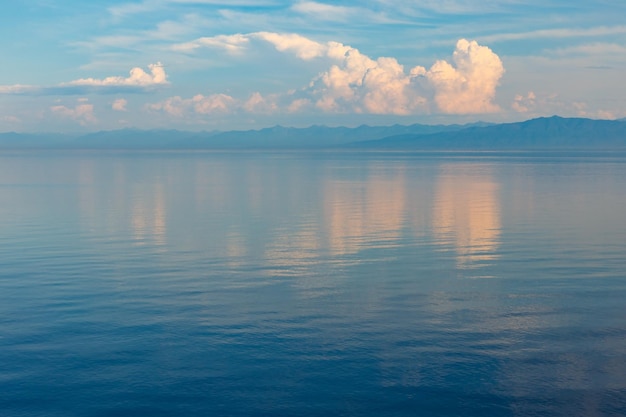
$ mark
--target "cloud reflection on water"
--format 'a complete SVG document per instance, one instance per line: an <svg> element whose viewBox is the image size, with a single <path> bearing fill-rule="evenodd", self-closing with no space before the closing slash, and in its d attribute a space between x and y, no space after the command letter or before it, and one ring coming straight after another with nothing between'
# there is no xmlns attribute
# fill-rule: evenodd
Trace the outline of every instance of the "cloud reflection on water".
<svg viewBox="0 0 626 417"><path fill-rule="evenodd" d="M381 172L370 165L366 179L338 180L329 177L325 182L323 198L324 202L324 229L328 230L328 245L331 252L336 255L343 255L349 253L356 253L360 250L380 246L385 243L389 243L399 239L402 231L406 225L407 209L406 205L407 195L407 181L404 167L399 165L389 172Z"/></svg>
<svg viewBox="0 0 626 417"><path fill-rule="evenodd" d="M166 203L162 184L156 184L146 190L137 190L131 204L131 215L130 222L135 243L140 245L146 243L146 240L152 240L155 245L166 245Z"/></svg>
<svg viewBox="0 0 626 417"><path fill-rule="evenodd" d="M263 258L269 275L305 275L322 255L353 263L356 255L365 251L396 247L411 239L433 240L444 250L456 251L457 269L476 268L496 259L500 243L501 223L499 186L488 166L470 163L429 163L422 167L399 161L350 161L345 167L330 160L301 165L301 161L288 159L272 160L248 158L223 161L209 156L181 162L180 171L172 167L162 173L157 160L143 160L142 177L129 180L129 164L118 165L109 181L104 181L104 160L80 160L78 172L85 186L81 188L79 209L84 222L92 222L91 231L96 226L130 231L129 238L136 244L168 245L177 250L205 248L207 256L228 259L231 266L240 267ZM190 218L205 220L189 225ZM182 206L179 200L194 202Z"/></svg>
<svg viewBox="0 0 626 417"><path fill-rule="evenodd" d="M468 164L445 164L440 167L440 174L437 178L436 190L433 202L433 232L435 239L443 246L454 246L457 253L457 267L463 269L476 267L489 261L495 260L498 256L496 252L500 244L501 222L499 193L499 185L495 182L493 174L489 168Z"/></svg>

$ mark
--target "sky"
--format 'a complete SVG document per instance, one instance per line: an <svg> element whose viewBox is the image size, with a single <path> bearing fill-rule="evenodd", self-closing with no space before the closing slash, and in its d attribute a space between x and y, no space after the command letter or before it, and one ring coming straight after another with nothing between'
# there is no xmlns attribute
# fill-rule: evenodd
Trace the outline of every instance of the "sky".
<svg viewBox="0 0 626 417"><path fill-rule="evenodd" d="M626 118L626 3L622 0L406 0L373 0L336 2L265 0L28 0L0 1L0 132L82 132L119 129L246 130L278 125L304 127L316 124L331 126L470 123L475 121L508 122L553 115L607 119Z"/></svg>

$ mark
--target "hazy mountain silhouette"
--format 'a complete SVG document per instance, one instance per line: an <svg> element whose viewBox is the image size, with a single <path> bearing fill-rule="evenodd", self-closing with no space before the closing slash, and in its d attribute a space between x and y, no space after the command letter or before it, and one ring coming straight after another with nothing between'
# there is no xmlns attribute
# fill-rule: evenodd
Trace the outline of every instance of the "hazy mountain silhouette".
<svg viewBox="0 0 626 417"><path fill-rule="evenodd" d="M257 130L218 132L196 132L173 130L150 130L126 129L96 132L77 136L8 133L0 134L0 148L54 148L97 149L200 149L309 148L329 147L382 138L387 136L409 134L424 134L457 130L474 125L486 125L483 123L470 125L415 125L371 126L363 125L355 128L339 127L313 126L306 128L294 128L278 126Z"/></svg>
<svg viewBox="0 0 626 417"><path fill-rule="evenodd" d="M293 128L278 126L259 130L216 132L194 132L174 130L149 130L127 129L97 132L81 135L43 134L20 134L12 132L0 134L0 148L19 149L37 148L92 149L306 149L325 148L411 150L520 150L547 149L615 149L626 148L626 120L598 120L579 118L565 118L554 116L529 120L524 122L498 124L478 123L466 125L426 125L360 126L355 128L316 126L305 128Z"/></svg>
<svg viewBox="0 0 626 417"><path fill-rule="evenodd" d="M474 126L451 132L440 132L436 134L416 135L398 135L390 136L377 140L354 143L352 147L376 149L402 149L487 150L575 149L607 149L626 148L626 121L598 120L579 118L565 118L554 116L529 120L524 122L499 124L488 126Z"/></svg>

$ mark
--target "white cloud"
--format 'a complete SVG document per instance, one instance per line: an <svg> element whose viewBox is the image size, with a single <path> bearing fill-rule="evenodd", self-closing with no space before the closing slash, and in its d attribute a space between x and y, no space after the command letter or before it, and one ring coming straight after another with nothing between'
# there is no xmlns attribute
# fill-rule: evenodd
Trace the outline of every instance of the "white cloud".
<svg viewBox="0 0 626 417"><path fill-rule="evenodd" d="M220 35L213 37L203 37L190 42L175 45L171 48L176 51L185 52L189 52L202 47L211 47L224 50L229 53L234 54L242 52L247 44L249 43L249 37L241 34L237 34L233 35Z"/></svg>
<svg viewBox="0 0 626 417"><path fill-rule="evenodd" d="M207 96L199 94L189 99L184 99L179 96L171 97L161 102L149 104L147 109L159 111L163 111L173 116L182 117L189 114L190 111L197 114L211 115L212 114L224 114L232 112L238 107L238 103L233 97L223 94L214 94Z"/></svg>
<svg viewBox="0 0 626 417"><path fill-rule="evenodd" d="M195 111L200 114L228 113L232 111L236 104L236 100L230 96L225 94L215 94L208 96L198 95L194 96L192 100Z"/></svg>
<svg viewBox="0 0 626 417"><path fill-rule="evenodd" d="M0 85L0 95L10 95L27 94L37 90L38 88L37 86L27 85L15 84L17 85Z"/></svg>
<svg viewBox="0 0 626 417"><path fill-rule="evenodd" d="M193 50L201 47L218 48L243 53L247 48L258 44L250 44L251 40L269 43L278 51L292 54L305 61L323 58L331 63L330 68L313 78L309 85L296 92L282 94L282 100L275 95L270 106L260 95L253 95L245 104L234 106L248 112L273 112L282 110L292 112L311 108L311 104L323 112L345 113L349 112L404 115L429 112L437 107L441 112L452 114L485 113L498 111L499 107L494 102L496 88L504 71L502 63L497 55L487 47L464 39L458 40L451 64L446 61L438 61L427 71L423 66L415 66L407 71L394 57L371 58L353 47L337 42L320 43L300 35L265 32L256 32L248 34L224 35L208 38L200 38L189 43L176 46L182 50Z"/></svg>
<svg viewBox="0 0 626 417"><path fill-rule="evenodd" d="M601 110L603 109L599 110L595 113L595 117L599 119L614 120L618 118L623 116L624 112L623 111L619 112L620 113L614 111L608 110Z"/></svg>
<svg viewBox="0 0 626 417"><path fill-rule="evenodd" d="M126 105L127 107L127 100L125 99L121 98L113 101L112 105L112 109L116 111L127 111Z"/></svg>
<svg viewBox="0 0 626 417"><path fill-rule="evenodd" d="M596 119L614 119L626 116L626 112L622 109L616 108L608 108L598 103L592 103L582 100L574 100L562 97L555 93L535 93L531 91L525 94L516 94L510 106L514 111L525 114L525 117L531 118L546 115L558 114L567 117L582 117Z"/></svg>
<svg viewBox="0 0 626 417"><path fill-rule="evenodd" d="M312 103L310 99L305 98L302 98L294 100L288 105L287 110L290 113L297 113L311 108L312 107Z"/></svg>
<svg viewBox="0 0 626 417"><path fill-rule="evenodd" d="M511 105L512 109L518 112L522 113L526 113L530 111L535 108L536 102L536 96L534 92L530 91L526 96L517 94L514 99L513 103Z"/></svg>
<svg viewBox="0 0 626 417"><path fill-rule="evenodd" d="M399 13L398 18L390 18L385 11L380 11L379 8L368 8L367 5L353 6L343 6L313 1L302 1L291 6L289 10L315 23L322 23L326 22L339 23L343 23L349 25L365 25L378 24L409 23L403 13ZM386 8L386 10L394 10L392 9Z"/></svg>
<svg viewBox="0 0 626 417"><path fill-rule="evenodd" d="M109 8L108 10L111 15L117 18L122 18L126 16L135 14L148 12L153 10L161 4L158 2L148 0L141 3L128 3L115 6Z"/></svg>
<svg viewBox="0 0 626 417"><path fill-rule="evenodd" d="M167 0L172 3L185 4L215 5L224 6L269 6L276 5L279 3L277 1L265 0Z"/></svg>
<svg viewBox="0 0 626 417"><path fill-rule="evenodd" d="M131 93L134 92L143 92L150 91L157 87L169 84L165 70L161 63L157 63L148 65L149 73L138 67L132 68L129 73L129 77L115 76L107 77L103 79L89 78L80 79L59 84L55 86L15 85L0 85L0 95L82 95L88 93L102 93L107 94L122 91Z"/></svg>
<svg viewBox="0 0 626 417"><path fill-rule="evenodd" d="M94 109L93 105L88 103L79 101L79 104L72 108L62 105L58 105L50 107L50 111L55 114L59 115L66 118L70 118L76 121L80 124L84 126L96 123L97 120L94 114Z"/></svg>
<svg viewBox="0 0 626 417"><path fill-rule="evenodd" d="M206 116L218 116L237 113L269 114L278 110L277 97L272 95L263 97L260 93L256 92L249 96L246 100L238 100L226 94L216 94L206 95L198 94L189 99L185 99L179 96L171 97L160 102L149 104L147 108L154 111L162 111L172 116L181 118L191 116L199 117Z"/></svg>
<svg viewBox="0 0 626 417"><path fill-rule="evenodd" d="M275 5L276 1L251 0L169 0L145 0L138 3L129 3L117 5L109 8L108 11L115 19L121 19L132 15L152 12L158 10L166 8L171 5L181 4L194 5L233 6L254 6Z"/></svg>
<svg viewBox="0 0 626 417"><path fill-rule="evenodd" d="M534 39L547 39L580 38L587 39L591 37L616 36L626 34L626 26L621 25L619 26L602 26L587 28L566 28L544 29L525 32L511 33L500 33L493 35L482 36L480 41L487 42Z"/></svg>
<svg viewBox="0 0 626 417"><path fill-rule="evenodd" d="M268 32L257 32L248 34L219 35L211 37L202 37L189 42L173 45L172 49L176 51L187 52L191 52L197 49L204 47L216 49L220 49L232 54L242 53L249 46L250 40L260 40L272 44L279 52L293 52L297 57L307 60L319 57L324 55L326 48L324 45L297 34L283 34Z"/></svg>
<svg viewBox="0 0 626 417"><path fill-rule="evenodd" d="M581 117L597 119L604 119L613 120L622 117L626 114L623 110L594 109L590 109L588 104L584 102L575 102L571 104L575 110L577 116Z"/></svg>
<svg viewBox="0 0 626 417"><path fill-rule="evenodd" d="M582 54L593 55L597 55L618 54L622 56L626 55L626 46L614 43L595 43L591 44L585 44L567 49L561 51L574 52L578 52Z"/></svg>
<svg viewBox="0 0 626 417"><path fill-rule="evenodd" d="M313 80L310 87L302 93L309 95L306 100L314 101L317 108L329 112L344 112L351 111L384 114L408 114L417 108L425 105L426 100L420 96L412 81L415 77L424 75L425 70L421 67L416 67L406 75L403 66L398 63L396 59L384 57L374 60L352 47L338 42L320 43L297 34L285 34L265 32L258 32L249 34L239 34L228 37L222 36L210 38L201 38L188 44L178 45L182 49L195 49L201 46L216 47L229 50L224 44L229 45L235 43L239 48L247 44L250 39L259 40L271 44L280 52L290 53L303 60L310 60L324 57L337 63ZM288 111L293 111L301 106L306 101L296 101L289 106Z"/></svg>
<svg viewBox="0 0 626 417"><path fill-rule="evenodd" d="M260 113L267 114L272 113L278 110L278 106L276 102L274 97L263 97L259 92L255 92L242 104L242 108L246 111L250 113Z"/></svg>
<svg viewBox="0 0 626 417"><path fill-rule="evenodd" d="M88 78L75 80L67 83L62 84L62 86L81 86L104 87L118 87L122 86L145 87L168 84L167 75L161 62L148 65L149 73L139 67L135 67L130 70L128 77L116 76L112 76L102 79Z"/></svg>
<svg viewBox="0 0 626 417"><path fill-rule="evenodd" d="M173 116L182 117L183 115L188 109L190 107L191 99L187 100L179 96L175 96L167 99L161 102L148 104L147 108L151 110L163 111Z"/></svg>
<svg viewBox="0 0 626 417"><path fill-rule="evenodd" d="M308 60L322 56L329 47L297 34L283 34L267 32L260 32L249 35L251 36L268 42L274 45L277 50L281 52L292 52L299 58L306 60Z"/></svg>
<svg viewBox="0 0 626 417"><path fill-rule="evenodd" d="M408 114L426 104L426 99L420 96L417 86L413 82L415 78L424 74L424 68L416 67L406 74L402 65L394 58L383 57L373 60L356 49L339 43L329 42L326 55L340 61L322 74L312 83L311 93L317 98L316 106L324 111L331 112L340 112L355 111L359 113L394 114Z"/></svg>
<svg viewBox="0 0 626 417"><path fill-rule="evenodd" d="M342 21L346 19L358 10L343 6L338 6L320 3L312 1L304 1L296 4L291 7L292 10L298 13L313 17L321 20Z"/></svg>
<svg viewBox="0 0 626 417"><path fill-rule="evenodd" d="M498 56L486 46L481 46L477 42L461 39L457 43L453 58L454 66L443 60L437 61L425 75L435 89L435 101L440 110L445 113L458 114L498 112L499 107L493 103L498 83L504 72L504 68Z"/></svg>

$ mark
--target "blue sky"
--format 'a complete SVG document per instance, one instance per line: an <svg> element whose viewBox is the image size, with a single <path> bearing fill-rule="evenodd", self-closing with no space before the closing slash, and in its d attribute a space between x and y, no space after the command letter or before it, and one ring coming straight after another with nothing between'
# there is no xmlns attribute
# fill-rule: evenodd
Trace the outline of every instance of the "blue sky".
<svg viewBox="0 0 626 417"><path fill-rule="evenodd" d="M4 58L0 70L0 131L39 132L91 131L124 128L173 128L191 130L253 129L279 124L284 126L435 123L461 123L477 121L513 121L554 114L608 119L626 117L626 3L621 0L498 0L346 1L342 2L261 0L139 0L133 1L23 0L2 3L0 17L0 47Z"/></svg>

